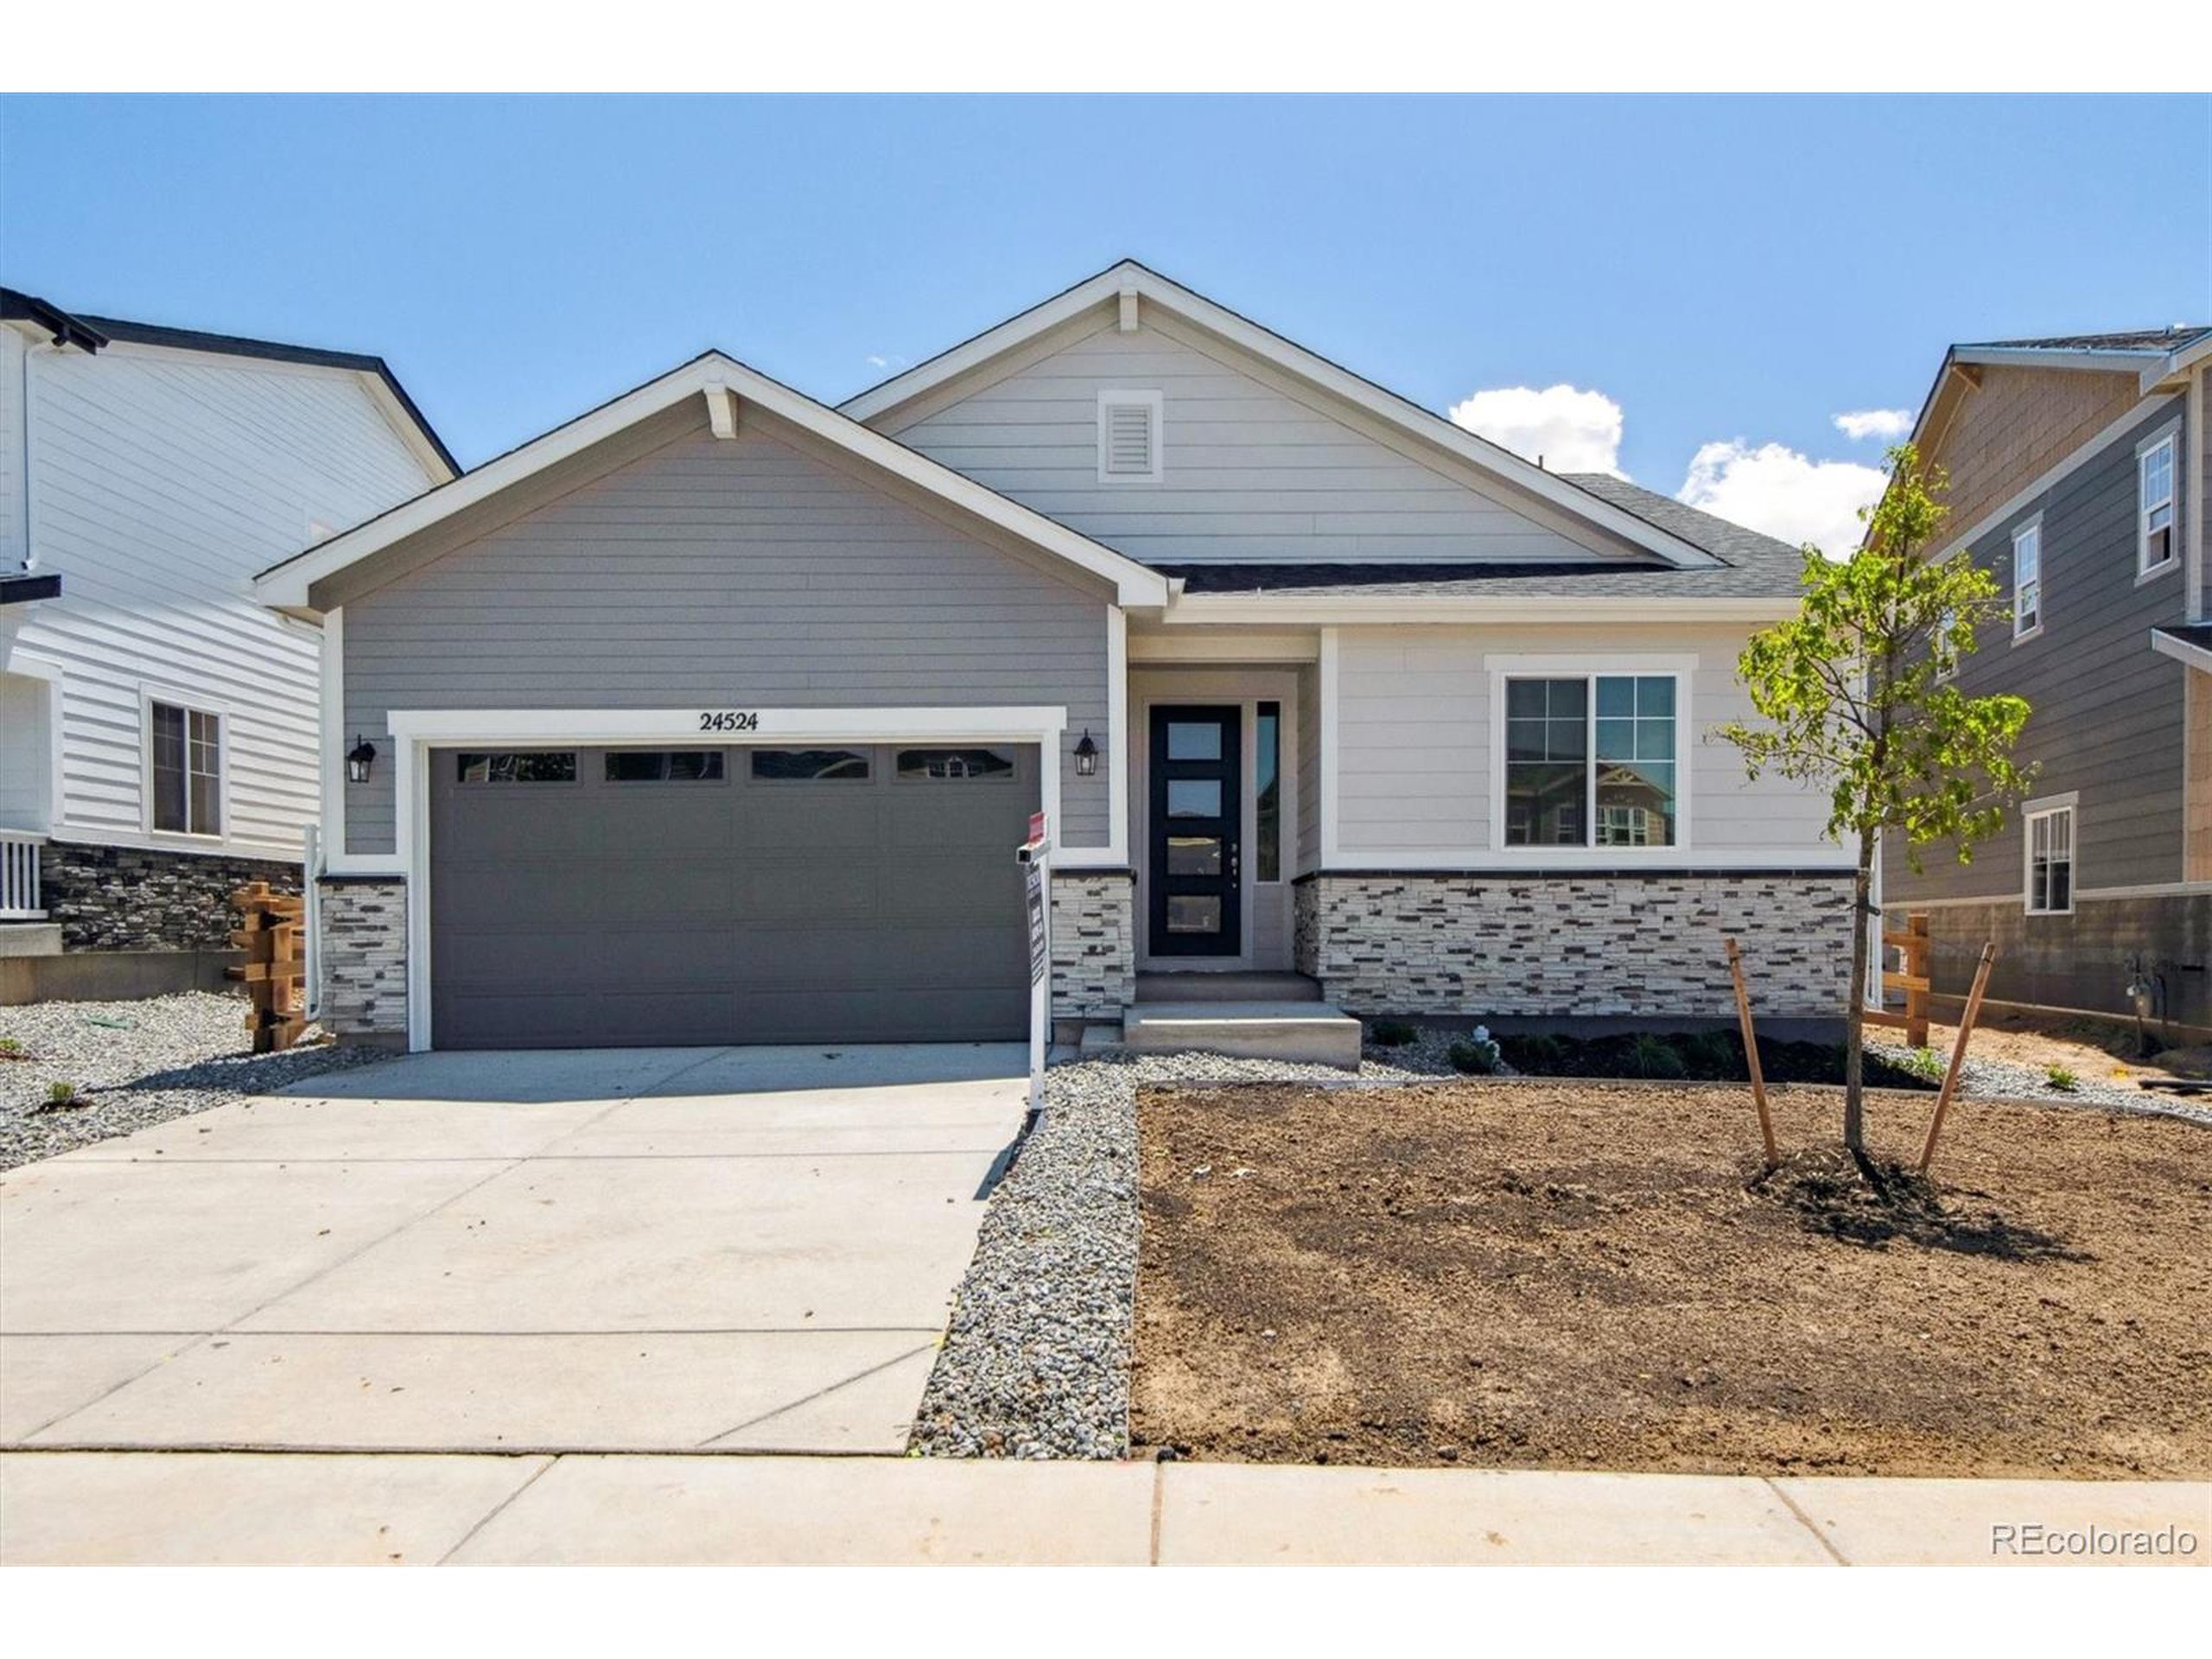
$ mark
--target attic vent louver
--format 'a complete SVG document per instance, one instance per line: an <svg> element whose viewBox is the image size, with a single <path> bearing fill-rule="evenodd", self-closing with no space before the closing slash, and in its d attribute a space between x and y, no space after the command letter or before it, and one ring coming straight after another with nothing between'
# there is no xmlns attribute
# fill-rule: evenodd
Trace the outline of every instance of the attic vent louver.
<svg viewBox="0 0 2212 1659"><path fill-rule="evenodd" d="M1102 391L1098 397L1098 479L1103 483L1154 482L1162 478L1162 397L1160 392L1140 391Z"/></svg>

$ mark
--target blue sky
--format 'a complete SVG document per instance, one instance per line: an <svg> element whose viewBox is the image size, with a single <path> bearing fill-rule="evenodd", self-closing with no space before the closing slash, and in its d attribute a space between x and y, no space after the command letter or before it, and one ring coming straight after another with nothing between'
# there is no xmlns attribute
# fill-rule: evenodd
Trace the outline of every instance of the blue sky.
<svg viewBox="0 0 2212 1659"><path fill-rule="evenodd" d="M970 334L1127 253L1423 404L1447 410L1484 389L1570 385L1619 408L1618 469L1671 494L1707 445L1711 471L1770 445L1810 461L1875 461L1880 443L1838 432L1838 412L1916 406L1948 340L2212 318L2212 101L2186 99L1622 99L1591 98L1441 99L58 99L0 100L0 280L82 310L383 353L465 463L473 464L713 344L830 401ZM1586 441L1587 402L1535 405L1535 442Z"/></svg>

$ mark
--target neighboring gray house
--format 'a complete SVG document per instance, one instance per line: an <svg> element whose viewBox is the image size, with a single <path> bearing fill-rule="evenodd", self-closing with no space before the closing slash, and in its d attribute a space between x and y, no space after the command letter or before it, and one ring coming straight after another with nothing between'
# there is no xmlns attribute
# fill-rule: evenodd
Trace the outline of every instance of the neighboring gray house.
<svg viewBox="0 0 2212 1659"><path fill-rule="evenodd" d="M228 946L232 887L251 878L298 884L303 830L318 819L318 631L256 603L251 579L266 565L454 476L457 468L381 359L73 314L35 296L0 288L0 955L92 950L170 952ZM108 963L108 980L69 980L77 988L166 982Z"/></svg>
<svg viewBox="0 0 2212 1659"><path fill-rule="evenodd" d="M2207 373L2212 371L2212 327L2177 328L1954 346L1948 353L1915 429L1923 455L1948 473L1951 542L1994 573L2012 602L2010 624L1988 632L1956 671L1962 690L2022 695L2033 708L2019 753L2041 769L2031 798L1964 867L1943 846L1926 849L1917 874L1896 844L1886 849L1882 884L1888 910L1929 912L1938 994L1963 995L1983 942L1999 946L1989 995L2003 1004L2126 1015L2139 1010L2176 1035L2212 1036L2212 638L2205 593L2212 538L2205 512Z"/></svg>
<svg viewBox="0 0 2212 1659"><path fill-rule="evenodd" d="M1140 266L1124 263L834 410L713 353L263 575L264 602L322 627L323 748L325 1017L348 1037L425 1046L1020 1037L1029 1022L1022 882L1013 855L1033 810L1050 820L1054 1021L1109 1025L1195 974L1247 973L1272 995L1290 982L1361 1013L1722 1017L1732 1010L1720 934L1744 938L1761 1005L1773 1014L1834 1016L1847 979L1850 875L1815 793L1745 770L1706 730L1749 709L1732 672L1747 633L1797 603L1796 552L1617 480L1553 475Z"/></svg>

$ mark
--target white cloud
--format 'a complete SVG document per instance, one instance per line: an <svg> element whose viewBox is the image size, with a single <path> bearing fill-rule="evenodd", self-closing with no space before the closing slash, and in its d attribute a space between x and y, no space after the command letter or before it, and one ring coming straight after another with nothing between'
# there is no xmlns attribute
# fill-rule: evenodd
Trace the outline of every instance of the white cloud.
<svg viewBox="0 0 2212 1659"><path fill-rule="evenodd" d="M1618 474L1623 420L1621 406L1602 393L1560 384L1541 391L1523 386L1480 391L1450 409L1452 422L1532 461L1539 458L1553 472L1600 472Z"/></svg>
<svg viewBox="0 0 2212 1659"><path fill-rule="evenodd" d="M1857 550L1864 529L1857 512L1878 499L1887 478L1881 469L1848 461L1815 461L1777 442L1752 448L1739 440L1706 443L1695 454L1677 499L1694 507L1796 544L1812 543L1831 558L1846 558Z"/></svg>
<svg viewBox="0 0 2212 1659"><path fill-rule="evenodd" d="M1902 438L1910 431L1913 423L1912 410L1900 409L1874 409L1841 413L1833 416L1834 426L1853 442L1862 442L1871 438L1889 441Z"/></svg>
<svg viewBox="0 0 2212 1659"><path fill-rule="evenodd" d="M864 359L869 366L880 371L905 366L908 359L901 356L870 353Z"/></svg>

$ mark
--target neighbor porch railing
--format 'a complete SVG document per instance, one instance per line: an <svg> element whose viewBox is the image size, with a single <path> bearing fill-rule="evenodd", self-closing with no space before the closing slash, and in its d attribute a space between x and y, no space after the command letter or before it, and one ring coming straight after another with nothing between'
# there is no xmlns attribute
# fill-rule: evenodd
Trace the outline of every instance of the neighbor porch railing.
<svg viewBox="0 0 2212 1659"><path fill-rule="evenodd" d="M48 837L34 832L0 829L0 921L35 921L46 918L41 896L40 850Z"/></svg>

